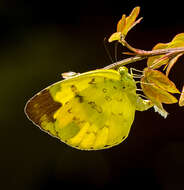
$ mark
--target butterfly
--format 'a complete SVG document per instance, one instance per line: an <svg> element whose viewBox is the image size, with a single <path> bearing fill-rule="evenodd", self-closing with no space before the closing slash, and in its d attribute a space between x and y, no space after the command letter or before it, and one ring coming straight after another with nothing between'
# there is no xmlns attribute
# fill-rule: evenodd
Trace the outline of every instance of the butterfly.
<svg viewBox="0 0 184 190"><path fill-rule="evenodd" d="M100 69L87 72L82 74L64 73L64 79L44 89L31 98L26 104L25 109L25 113L30 120L42 130L59 139L63 142L72 147L83 150L97 150L109 148L119 144L127 138L132 124L133 123L136 110L143 111L148 109L154 105L150 102L152 101L142 99L136 92L136 83L126 67L120 67L118 71L110 69Z"/></svg>

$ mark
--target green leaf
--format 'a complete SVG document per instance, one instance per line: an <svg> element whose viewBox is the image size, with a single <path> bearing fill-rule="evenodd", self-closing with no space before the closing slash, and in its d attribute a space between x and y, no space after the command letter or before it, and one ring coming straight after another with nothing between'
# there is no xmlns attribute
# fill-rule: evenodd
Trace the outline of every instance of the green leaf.
<svg viewBox="0 0 184 190"><path fill-rule="evenodd" d="M138 6L134 8L128 17L127 18L125 14L123 14L121 19L118 21L117 28L117 32L111 35L108 41L110 42L118 40L119 41L122 35L125 38L127 34L134 26L140 22L142 18L141 18L136 21L136 19L140 11L140 6L139 8Z"/></svg>
<svg viewBox="0 0 184 190"><path fill-rule="evenodd" d="M139 14L140 10L140 7L135 7L132 11L130 15L126 18L126 23L124 29L121 31L124 36L128 35L127 34L134 24L136 19Z"/></svg>
<svg viewBox="0 0 184 190"><path fill-rule="evenodd" d="M153 56L148 58L147 62L147 66L150 67L155 64L156 60L158 60L164 56L162 55L156 55L158 56ZM158 44L154 46L153 50L164 49L166 49L168 45L163 43L158 43ZM161 67L160 66L168 63L168 60L164 60L164 61L157 65L157 67L156 66L152 68L156 68Z"/></svg>
<svg viewBox="0 0 184 190"><path fill-rule="evenodd" d="M121 32L115 32L117 33L113 33L108 40L110 42L115 41L119 41L121 37Z"/></svg>
<svg viewBox="0 0 184 190"><path fill-rule="evenodd" d="M182 92L180 96L179 102L179 106L184 106L184 85L182 91Z"/></svg>
<svg viewBox="0 0 184 190"><path fill-rule="evenodd" d="M141 87L144 93L148 98L150 100L151 100L154 105L154 107L159 113L165 117L167 116L167 113L164 109L162 105L162 103L168 104L172 104L177 102L177 99L172 95L169 93L180 93L173 82L169 80L169 78L161 72L153 69L147 68L145 69L144 70L144 74L142 78L141 79Z"/></svg>
<svg viewBox="0 0 184 190"><path fill-rule="evenodd" d="M168 54L166 55L161 55L149 57L147 61L147 66L150 67L151 67L155 69L161 67L163 65L168 65L172 58L172 63L174 66L174 64L180 56L177 55L179 54L173 55L175 54ZM171 48L184 47L184 33L179 33L181 34L178 34L173 38L171 42L167 43L158 43L158 44L154 46L153 50L166 49ZM174 59L173 58L177 57L178 58Z"/></svg>

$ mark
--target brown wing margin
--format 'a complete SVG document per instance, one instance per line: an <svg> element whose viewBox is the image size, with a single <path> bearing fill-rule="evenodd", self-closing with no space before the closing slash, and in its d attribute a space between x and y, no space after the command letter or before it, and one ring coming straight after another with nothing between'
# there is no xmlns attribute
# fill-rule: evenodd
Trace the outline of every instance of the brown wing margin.
<svg viewBox="0 0 184 190"><path fill-rule="evenodd" d="M55 102L50 94L49 90L48 89L44 89L44 90L37 94L32 98L28 101L25 107L25 112L27 116L31 121L40 126L41 120L40 120L43 115L45 115L47 118L48 122L54 122L53 114L62 106L62 104L58 102Z"/></svg>

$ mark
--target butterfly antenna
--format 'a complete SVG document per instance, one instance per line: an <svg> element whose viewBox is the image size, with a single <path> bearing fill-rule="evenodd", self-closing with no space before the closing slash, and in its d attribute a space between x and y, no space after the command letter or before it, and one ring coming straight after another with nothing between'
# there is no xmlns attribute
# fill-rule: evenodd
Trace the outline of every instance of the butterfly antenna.
<svg viewBox="0 0 184 190"><path fill-rule="evenodd" d="M130 71L133 76L134 72L133 74L134 70L136 72L141 73L138 75L142 76L140 74L143 74L144 72L144 71L133 68L130 68Z"/></svg>
<svg viewBox="0 0 184 190"><path fill-rule="evenodd" d="M109 59L110 59L111 63L113 63L114 62L110 53L109 49L107 47L107 43L106 45L107 39L106 37L105 37L103 42L105 50L107 54Z"/></svg>
<svg viewBox="0 0 184 190"><path fill-rule="evenodd" d="M114 49L115 53L115 62L119 61L117 60L118 48L118 42L116 40L115 45L115 51Z"/></svg>

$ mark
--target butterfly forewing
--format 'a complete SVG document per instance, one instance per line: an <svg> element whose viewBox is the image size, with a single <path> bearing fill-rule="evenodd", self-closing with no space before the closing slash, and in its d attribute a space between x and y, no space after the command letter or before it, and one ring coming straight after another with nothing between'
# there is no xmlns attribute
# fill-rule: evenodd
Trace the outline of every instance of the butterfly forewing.
<svg viewBox="0 0 184 190"><path fill-rule="evenodd" d="M29 118L43 130L56 137L67 144L76 148L87 150L93 150L107 148L120 143L127 137L132 123L134 119L135 109L135 99L130 97L120 80L120 75L118 72L110 70L97 70L99 71L90 72L59 82L47 88L36 95L28 102L25 110Z"/></svg>

